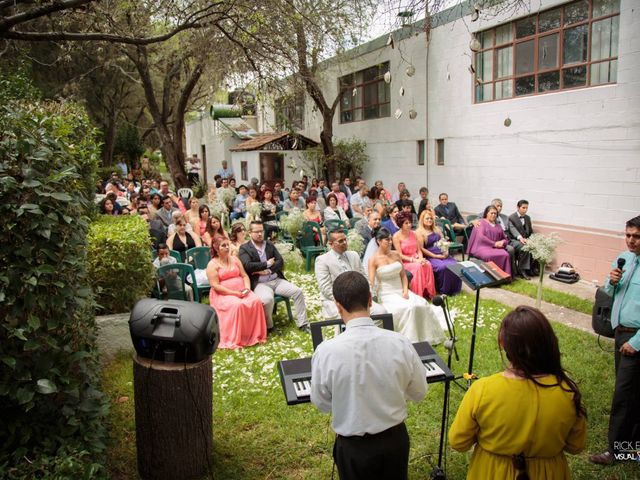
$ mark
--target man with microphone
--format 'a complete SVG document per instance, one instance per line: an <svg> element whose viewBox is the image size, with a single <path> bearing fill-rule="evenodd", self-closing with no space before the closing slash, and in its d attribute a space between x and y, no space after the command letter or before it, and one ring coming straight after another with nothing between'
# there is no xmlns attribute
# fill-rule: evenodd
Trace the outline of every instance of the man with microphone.
<svg viewBox="0 0 640 480"><path fill-rule="evenodd" d="M605 290L614 297L611 315L611 322L615 332L615 363L616 379L611 409L608 436L608 451L590 457L591 462L604 465L611 465L617 457L627 459L629 454L637 458L637 453L640 449L640 352L640 268L639 264L640 252L640 216L636 216L626 223L625 238L628 251L622 252L612 264L612 269L605 284Z"/></svg>
<svg viewBox="0 0 640 480"><path fill-rule="evenodd" d="M346 326L345 332L323 342L317 347L312 359L311 401L320 411L333 413L332 426L337 435L334 446L333 455L341 480L408 479L409 438L404 421L407 416L407 400L418 402L425 396L427 389L425 369L410 341L401 334L376 327L369 315L372 302L368 281L363 274L355 271L347 271L338 276L333 285L333 295L338 311Z"/></svg>

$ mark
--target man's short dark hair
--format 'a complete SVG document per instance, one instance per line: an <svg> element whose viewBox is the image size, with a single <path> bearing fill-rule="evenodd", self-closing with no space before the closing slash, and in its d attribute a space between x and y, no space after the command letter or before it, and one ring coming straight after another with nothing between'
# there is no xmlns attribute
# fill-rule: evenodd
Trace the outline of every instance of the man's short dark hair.
<svg viewBox="0 0 640 480"><path fill-rule="evenodd" d="M530 203L526 200L524 199L517 201L517 207L519 208L523 205L527 205Z"/></svg>
<svg viewBox="0 0 640 480"><path fill-rule="evenodd" d="M407 207L412 207L413 205L413 204L410 200L406 199L400 201L400 204L402 208Z"/></svg>
<svg viewBox="0 0 640 480"><path fill-rule="evenodd" d="M157 250L164 249L169 249L168 245L165 243L158 243L157 246Z"/></svg>
<svg viewBox="0 0 640 480"><path fill-rule="evenodd" d="M442 193L440 193L438 197L438 199L441 199L442 196L446 196L448 199L448 194L444 192Z"/></svg>
<svg viewBox="0 0 640 480"><path fill-rule="evenodd" d="M427 187L422 187L419 189L419 193L428 193L428 191Z"/></svg>
<svg viewBox="0 0 640 480"><path fill-rule="evenodd" d="M635 228L633 227L640 229L640 216L637 216L631 219L626 222L626 228Z"/></svg>
<svg viewBox="0 0 640 480"><path fill-rule="evenodd" d="M260 220L252 220L250 223L250 229L251 227L251 226L256 225L263 226L263 222Z"/></svg>
<svg viewBox="0 0 640 480"><path fill-rule="evenodd" d="M336 235L341 233L346 235L344 229L343 229L339 227L334 227L328 231L327 235L330 242L334 241Z"/></svg>
<svg viewBox="0 0 640 480"><path fill-rule="evenodd" d="M369 284L366 278L361 273L354 271L348 271L339 275L335 280L333 286L333 294L335 301L341 304L345 310L349 313L360 310L368 310L369 306L370 290Z"/></svg>

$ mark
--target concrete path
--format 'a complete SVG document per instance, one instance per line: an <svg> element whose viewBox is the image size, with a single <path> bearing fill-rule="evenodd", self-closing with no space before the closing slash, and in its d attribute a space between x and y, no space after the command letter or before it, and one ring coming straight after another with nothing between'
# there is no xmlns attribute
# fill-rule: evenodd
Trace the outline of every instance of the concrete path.
<svg viewBox="0 0 640 480"><path fill-rule="evenodd" d="M595 335L591 327L591 316L560 306L543 301L541 305L542 312L550 319ZM480 305L483 299L492 299L512 307L520 305L535 306L535 299L499 288L486 288L481 291L480 298ZM574 284L566 284L549 279L548 272L544 279L543 285L548 288L572 294L581 298L592 300L594 299L596 289L595 285L589 282L581 281ZM537 279L531 279L530 282L537 286ZM464 286L465 290L471 293L471 290Z"/></svg>

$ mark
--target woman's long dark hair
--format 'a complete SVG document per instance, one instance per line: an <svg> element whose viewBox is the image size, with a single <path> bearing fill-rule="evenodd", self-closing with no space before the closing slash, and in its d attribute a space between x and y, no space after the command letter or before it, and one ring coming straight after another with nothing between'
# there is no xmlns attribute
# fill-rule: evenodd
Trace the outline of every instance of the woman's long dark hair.
<svg viewBox="0 0 640 480"><path fill-rule="evenodd" d="M490 211L495 209L497 213L497 208L491 204L484 209L482 218L485 219L486 219L489 212Z"/></svg>
<svg viewBox="0 0 640 480"><path fill-rule="evenodd" d="M210 215L206 226L206 230L212 238L213 239L215 235L219 234L223 234L224 230L223 229L221 220L219 216L214 214L213 216L210 212ZM220 227L218 231L213 231L213 227L211 225L211 220L215 218L219 221Z"/></svg>
<svg viewBox="0 0 640 480"><path fill-rule="evenodd" d="M501 324L499 334L499 342L504 350L513 368L540 387L560 386L563 390L573 392L573 400L578 416L584 415L586 418L586 410L581 400L581 394L577 385L567 374L561 365L561 356L557 338L548 320L540 310L526 306L519 306L506 315ZM548 385L537 382L536 375L555 375L558 384Z"/></svg>

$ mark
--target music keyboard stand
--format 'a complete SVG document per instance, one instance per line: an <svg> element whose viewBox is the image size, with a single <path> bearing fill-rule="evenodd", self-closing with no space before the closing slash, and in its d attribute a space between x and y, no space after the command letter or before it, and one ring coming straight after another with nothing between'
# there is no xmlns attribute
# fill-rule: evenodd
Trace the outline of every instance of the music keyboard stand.
<svg viewBox="0 0 640 480"><path fill-rule="evenodd" d="M488 282L478 286L471 282L462 272L464 266L459 263L448 265L447 268L456 275L470 288L475 291L475 298L472 334L468 367L467 371L463 376L467 381L469 387L473 379L478 378L473 373L473 367L475 347L480 295L480 291L482 288L498 286L507 282L507 279L501 280L495 280L487 271L488 269L482 260L474 258L470 258L469 260L479 266L483 271L483 275Z"/></svg>

